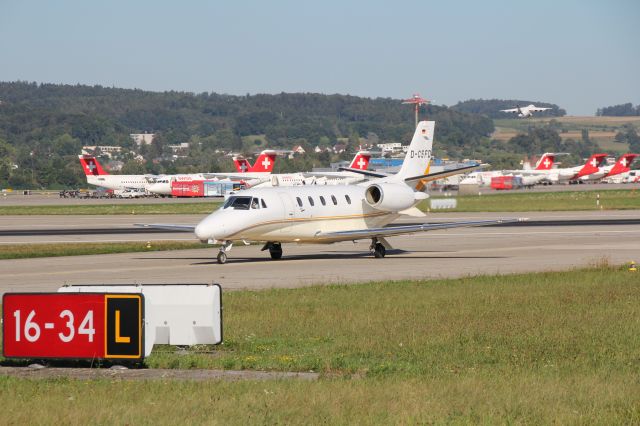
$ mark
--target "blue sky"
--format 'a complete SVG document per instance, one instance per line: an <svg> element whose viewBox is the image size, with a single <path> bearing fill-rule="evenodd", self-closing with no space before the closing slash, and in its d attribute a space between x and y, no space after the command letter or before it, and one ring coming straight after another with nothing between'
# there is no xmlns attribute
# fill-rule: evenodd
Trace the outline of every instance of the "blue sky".
<svg viewBox="0 0 640 426"><path fill-rule="evenodd" d="M417 92L439 104L452 105L458 101L473 98L530 99L556 103L574 115L592 115L598 107L627 102L640 103L640 0L438 1L254 1L117 1L36 1L0 0L0 79L60 83L77 83L154 90L177 90L234 94L296 92L342 93L362 96L403 98Z"/></svg>

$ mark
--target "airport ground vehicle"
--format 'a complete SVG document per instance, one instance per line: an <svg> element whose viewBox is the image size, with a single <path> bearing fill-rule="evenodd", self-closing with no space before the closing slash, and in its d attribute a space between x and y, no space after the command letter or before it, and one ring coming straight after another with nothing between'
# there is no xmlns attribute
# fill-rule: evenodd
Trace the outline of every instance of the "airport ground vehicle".
<svg viewBox="0 0 640 426"><path fill-rule="evenodd" d="M116 190L114 191L114 195L118 198L138 198L145 197L147 196L147 192L143 189L139 188L129 188L121 190Z"/></svg>

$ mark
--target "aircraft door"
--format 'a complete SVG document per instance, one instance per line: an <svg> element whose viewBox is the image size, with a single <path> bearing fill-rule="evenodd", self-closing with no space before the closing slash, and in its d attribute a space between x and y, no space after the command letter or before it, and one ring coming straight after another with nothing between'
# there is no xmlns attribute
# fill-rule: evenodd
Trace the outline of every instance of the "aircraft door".
<svg viewBox="0 0 640 426"><path fill-rule="evenodd" d="M295 206L291 197L289 194L282 192L278 193L278 194L282 204L283 210L283 219L286 221L284 225L281 229L281 232L285 232L289 226L291 220L295 218L296 214Z"/></svg>

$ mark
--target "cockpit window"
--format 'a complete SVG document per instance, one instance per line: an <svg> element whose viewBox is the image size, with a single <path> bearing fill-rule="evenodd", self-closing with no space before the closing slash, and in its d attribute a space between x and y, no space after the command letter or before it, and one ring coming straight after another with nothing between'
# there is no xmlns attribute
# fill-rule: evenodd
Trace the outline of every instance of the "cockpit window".
<svg viewBox="0 0 640 426"><path fill-rule="evenodd" d="M223 209L230 208L237 210L248 210L250 206L252 197L238 196L233 196L228 198L223 207Z"/></svg>
<svg viewBox="0 0 640 426"><path fill-rule="evenodd" d="M303 206L302 199L301 201L300 197L296 197L297 202L300 208L301 207Z"/></svg>
<svg viewBox="0 0 640 426"><path fill-rule="evenodd" d="M260 207L259 199L254 197L251 202L251 209L259 209Z"/></svg>
<svg viewBox="0 0 640 426"><path fill-rule="evenodd" d="M261 202L262 208L267 208L266 204L264 200L265 199L261 199Z"/></svg>

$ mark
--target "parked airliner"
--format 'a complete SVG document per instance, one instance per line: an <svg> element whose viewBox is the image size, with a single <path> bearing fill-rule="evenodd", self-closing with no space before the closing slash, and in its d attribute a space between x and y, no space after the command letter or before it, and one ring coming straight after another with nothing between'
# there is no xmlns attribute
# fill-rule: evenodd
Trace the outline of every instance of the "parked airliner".
<svg viewBox="0 0 640 426"><path fill-rule="evenodd" d="M283 253L282 244L287 242L327 244L342 241L371 240L370 249L376 258L383 258L391 246L385 237L441 229L488 225L521 220L515 219L482 220L444 223L386 226L403 214L410 214L417 210L416 205L428 195L415 189L426 182L474 169L477 165L431 174L427 173L431 158L435 121L422 121L417 127L400 170L397 174L376 179L356 185L272 187L247 190L228 198L223 206L200 221L196 226L156 224L138 226L167 229L193 230L197 238L204 242L221 244L217 259L222 264L226 262L228 253L235 241L259 241L265 243L262 250L269 250L272 259L280 259Z"/></svg>
<svg viewBox="0 0 640 426"><path fill-rule="evenodd" d="M583 181L588 181L597 180L610 177L630 171L630 167L634 160L639 154L628 153L623 155L617 160L615 164L607 166L599 167L598 171L586 176L583 176L579 179Z"/></svg>
<svg viewBox="0 0 640 426"><path fill-rule="evenodd" d="M602 163L606 160L607 154L602 153L598 154L594 154L588 159L584 165L566 168L539 169L533 170L523 170L521 173L526 176L544 176L544 180L553 183L568 183L598 172Z"/></svg>
<svg viewBox="0 0 640 426"><path fill-rule="evenodd" d="M105 171L95 157L89 156L79 155L79 159L86 177L88 184L114 190L133 189L141 189L148 190L150 183L146 175L112 175Z"/></svg>

